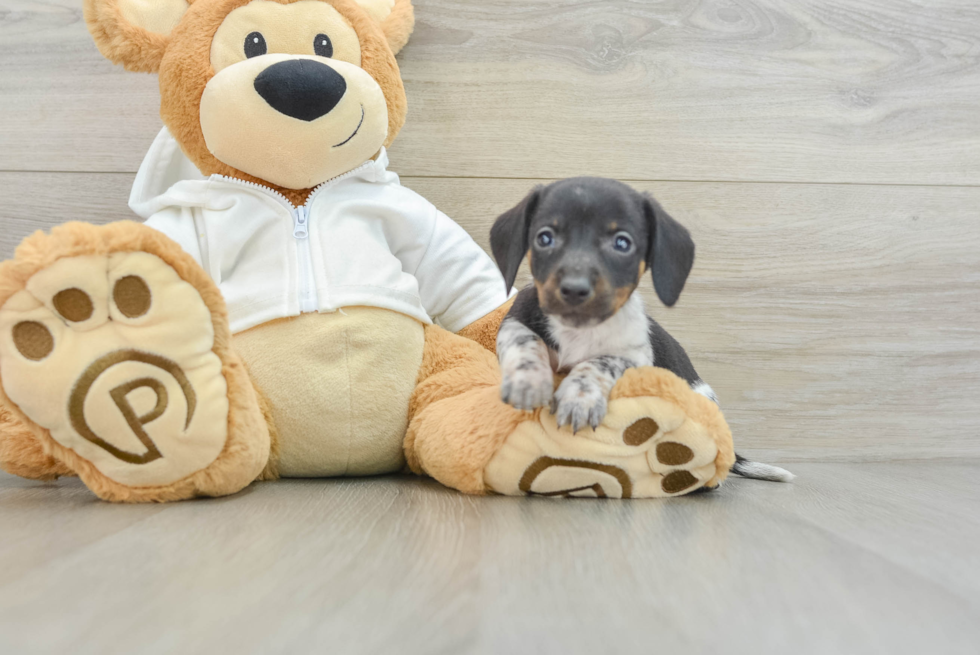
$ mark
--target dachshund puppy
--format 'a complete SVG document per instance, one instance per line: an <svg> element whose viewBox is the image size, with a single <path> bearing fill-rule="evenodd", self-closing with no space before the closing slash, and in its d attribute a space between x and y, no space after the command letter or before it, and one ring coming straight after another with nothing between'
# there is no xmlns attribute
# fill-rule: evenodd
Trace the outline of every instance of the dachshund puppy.
<svg viewBox="0 0 980 655"><path fill-rule="evenodd" d="M668 307L675 305L693 265L695 246L688 231L665 212L655 200L615 180L579 176L536 188L515 207L499 217L491 229L491 248L509 290L513 286L521 261L528 256L534 282L520 292L498 332L497 351L503 376L501 400L519 409L530 410L549 405L560 426L571 425L574 432L588 425L596 428L606 415L608 394L627 368L653 365L666 368L688 382L692 389L718 403L714 390L700 378L682 346L646 313L643 302L635 290L646 271L650 271L658 298ZM732 472L748 477L786 482L794 475L780 468L738 458ZM568 373L555 392L553 384L553 372Z"/></svg>

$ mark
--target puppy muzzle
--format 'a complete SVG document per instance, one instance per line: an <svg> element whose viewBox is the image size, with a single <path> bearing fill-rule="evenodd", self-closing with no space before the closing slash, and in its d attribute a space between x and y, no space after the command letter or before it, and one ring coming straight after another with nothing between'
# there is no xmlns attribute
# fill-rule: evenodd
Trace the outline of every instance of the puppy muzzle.
<svg viewBox="0 0 980 655"><path fill-rule="evenodd" d="M570 307L576 307L582 305L595 297L595 290L591 281L587 276L572 276L563 278L559 285L559 295L563 303Z"/></svg>
<svg viewBox="0 0 980 655"><path fill-rule="evenodd" d="M574 327L585 327L602 323L613 315L618 309L615 294L611 293L611 288L607 280L597 272L581 274L560 274L553 276L542 285L538 285L539 303L544 313L558 318L563 324Z"/></svg>

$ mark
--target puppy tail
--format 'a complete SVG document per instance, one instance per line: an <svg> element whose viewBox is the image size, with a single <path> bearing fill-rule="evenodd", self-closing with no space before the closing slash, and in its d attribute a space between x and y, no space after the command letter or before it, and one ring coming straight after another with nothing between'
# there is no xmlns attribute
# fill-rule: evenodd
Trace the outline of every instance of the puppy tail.
<svg viewBox="0 0 980 655"><path fill-rule="evenodd" d="M736 453L736 461L730 470L735 474L746 478L772 481L777 482L791 482L796 476L787 470L774 466L749 460L741 456Z"/></svg>

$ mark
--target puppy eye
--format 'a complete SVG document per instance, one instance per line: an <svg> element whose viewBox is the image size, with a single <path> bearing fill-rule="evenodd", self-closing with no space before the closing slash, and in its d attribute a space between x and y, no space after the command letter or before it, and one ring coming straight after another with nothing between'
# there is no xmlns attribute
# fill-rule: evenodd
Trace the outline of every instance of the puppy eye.
<svg viewBox="0 0 980 655"><path fill-rule="evenodd" d="M333 56L333 48L332 43L327 35L321 33L316 36L314 40L314 51L317 56L325 57L329 58Z"/></svg>
<svg viewBox="0 0 980 655"><path fill-rule="evenodd" d="M267 44L262 34L258 32L252 32L245 38L244 47L244 51L247 58L252 58L258 56L265 55L267 52Z"/></svg>
<svg viewBox="0 0 980 655"><path fill-rule="evenodd" d="M555 242L555 238L553 233L551 230L545 229L538 233L536 237L536 242L539 247L546 248L553 246Z"/></svg>
<svg viewBox="0 0 980 655"><path fill-rule="evenodd" d="M614 249L621 252L629 252L632 248L633 242L627 235L619 234L614 238Z"/></svg>

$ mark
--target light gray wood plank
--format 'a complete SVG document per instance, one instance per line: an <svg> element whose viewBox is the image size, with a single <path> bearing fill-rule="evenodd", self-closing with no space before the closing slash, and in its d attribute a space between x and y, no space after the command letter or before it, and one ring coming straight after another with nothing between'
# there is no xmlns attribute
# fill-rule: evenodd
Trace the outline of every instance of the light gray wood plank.
<svg viewBox="0 0 980 655"><path fill-rule="evenodd" d="M980 189L828 185L700 183L638 183L636 187L653 192L676 218L691 229L698 247L697 263L678 306L667 310L655 299L648 279L640 287L651 312L683 343L703 376L719 394L741 451L762 458L854 461L980 455L980 321L976 309L980 304ZM99 222L133 217L125 204L132 175L0 173L0 256L9 256L22 235L72 218ZM404 177L403 183L424 195L466 227L485 248L492 220L524 195L536 181L506 180L456 180Z"/></svg>
<svg viewBox="0 0 980 655"><path fill-rule="evenodd" d="M980 69L975 53L980 37L980 6L965 2L894 3L887 0L839 0L817 3L794 0L766 0L734 3L696 0L657 2L531 2L512 0L475 2L420 2L420 37L405 50L402 67L412 105L406 129L393 149L393 158L406 159L412 174L522 177L559 177L587 174L643 180L730 180L976 184L980 176L980 117L974 110L980 100Z"/></svg>
<svg viewBox="0 0 980 655"><path fill-rule="evenodd" d="M783 511L810 525L818 527L928 579L957 594L980 611L977 592L980 588L980 553L974 543L974 536L980 527L980 496L977 492L977 462L973 460L943 460L927 462L917 461L891 462L884 465L842 464L814 469L807 464L793 465L800 476L792 493L769 493L751 498L760 502L759 509ZM942 544L937 539L937 535L943 535Z"/></svg>
<svg viewBox="0 0 980 655"><path fill-rule="evenodd" d="M160 126L158 82L156 76L128 73L115 67L100 55L85 27L80 0L0 0L0 91L0 170L135 171Z"/></svg>
<svg viewBox="0 0 980 655"><path fill-rule="evenodd" d="M27 565L23 575L0 585L0 647L6 652L141 653L220 652L469 653L520 652L558 653L633 652L972 653L979 635L980 588L975 582L946 584L975 564L975 556L950 541L977 542L980 526L966 514L976 504L969 487L943 482L977 476L980 462L862 465L800 464L798 485L735 481L715 494L667 501L600 501L463 497L430 481L407 478L264 483L232 498L171 504L148 516L141 507L113 507L143 519L92 542L77 538L78 525L112 522L97 503L75 507L76 520L59 531L48 520L73 503L80 485L75 479L41 486L0 475L0 525L22 510L10 506L29 496L36 512L34 543L59 538L69 546L60 558ZM23 564L6 552L0 556L3 569ZM908 486L913 465L922 486Z"/></svg>
<svg viewBox="0 0 980 655"><path fill-rule="evenodd" d="M41 173L0 173L0 197L6 204L0 210L0 260L12 257L17 246L23 239L38 230L47 231L54 227L70 221L81 221L98 224L126 220L141 220L127 206L129 194L135 174L118 174L81 173L73 174Z"/></svg>
<svg viewBox="0 0 980 655"><path fill-rule="evenodd" d="M56 560L126 529L142 520L164 510L162 505L148 505L135 508L99 502L78 480L64 480L55 484L41 484L0 473L0 544L0 587L23 576L32 569Z"/></svg>
<svg viewBox="0 0 980 655"><path fill-rule="evenodd" d="M626 2L559 2L552 0L417 0L418 31L400 59L410 103L408 122L391 155L402 174L483 177L559 177L588 173L629 179L980 184L980 72L975 52L980 45L980 6L960 0L938 0L926 3L850 0L816 3L794 0ZM0 170L134 171L160 125L155 77L129 73L102 60L85 30L78 0L0 0Z"/></svg>

